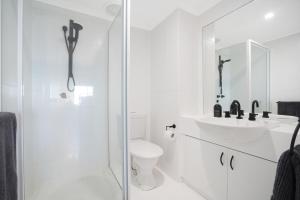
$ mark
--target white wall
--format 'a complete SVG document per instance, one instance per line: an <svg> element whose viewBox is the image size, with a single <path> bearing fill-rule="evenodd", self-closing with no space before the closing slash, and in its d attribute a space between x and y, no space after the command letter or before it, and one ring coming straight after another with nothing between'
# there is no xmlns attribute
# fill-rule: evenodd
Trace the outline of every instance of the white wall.
<svg viewBox="0 0 300 200"><path fill-rule="evenodd" d="M166 125L171 125L177 122L177 116L179 111L178 92L178 84L179 59L178 61L179 53L179 12L175 12L151 32L151 107L151 140L163 148L164 154L160 160L159 165L167 174L175 178L177 174L178 158L177 143L168 143L163 136Z"/></svg>
<svg viewBox="0 0 300 200"><path fill-rule="evenodd" d="M31 70L24 71L24 77L33 77L24 80L25 87L31 87L32 95L24 97L24 105L32 108L30 109L25 108L25 116L30 117L32 122L25 122L24 139L25 175L26 195L30 200L34 196L39 199L37 191L43 192L44 188L50 189L71 180L94 174L100 174L102 170L108 166L107 125L107 42L107 30L110 23L96 18L37 3L33 5L31 31L32 29L32 64ZM66 88L68 64L68 56L63 36L62 26L69 23L70 18L82 24L84 29L80 33L80 38L74 54L74 74L77 85L82 87L76 89L74 93L67 92ZM60 96L61 92L66 92L68 98L63 100Z"/></svg>
<svg viewBox="0 0 300 200"><path fill-rule="evenodd" d="M202 88L201 87L201 83L199 77L201 77L202 70L200 66L201 66L201 44L202 38L200 37L202 29L199 25L199 21L197 17L186 12L182 11L178 11L179 19L179 25L178 29L179 33L179 45L178 49L179 53L178 60L179 58L179 69L178 73L179 85L179 103L180 115L195 115L201 112L202 106L202 100L200 92Z"/></svg>
<svg viewBox="0 0 300 200"><path fill-rule="evenodd" d="M268 48L270 48L271 52L270 59L271 57L270 76L270 81L271 88L270 95L272 112L277 114L277 106L276 102L281 101L300 101L300 86L299 82L300 66L299 60L300 44L300 33L293 35L276 40L265 43Z"/></svg>
<svg viewBox="0 0 300 200"><path fill-rule="evenodd" d="M178 10L171 15L153 30L151 32L151 140L155 143L161 146L164 150L164 155L160 160L159 165L167 174L176 179L179 178L180 166L180 135L175 142L171 142L165 139L164 135L165 125L177 124L179 115L184 114L198 113L198 86L197 78L199 74L199 62L198 58L199 48L197 26L197 18L182 11Z"/></svg>
<svg viewBox="0 0 300 200"><path fill-rule="evenodd" d="M149 140L150 130L150 70L151 64L150 55L151 51L150 36L150 32L142 29L132 28L131 31L131 49L130 70L130 81L129 86L130 90L129 101L130 113L136 113L141 114L146 116L147 124L146 135Z"/></svg>

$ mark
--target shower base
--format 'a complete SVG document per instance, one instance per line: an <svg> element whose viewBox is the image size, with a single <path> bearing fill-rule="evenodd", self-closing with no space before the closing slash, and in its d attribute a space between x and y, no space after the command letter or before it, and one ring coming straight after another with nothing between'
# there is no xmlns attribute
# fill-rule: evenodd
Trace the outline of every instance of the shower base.
<svg viewBox="0 0 300 200"><path fill-rule="evenodd" d="M71 181L59 186L44 187L32 197L27 200L109 200L122 200L122 193L120 187L117 182L111 174L107 173L102 176L90 176L84 177Z"/></svg>

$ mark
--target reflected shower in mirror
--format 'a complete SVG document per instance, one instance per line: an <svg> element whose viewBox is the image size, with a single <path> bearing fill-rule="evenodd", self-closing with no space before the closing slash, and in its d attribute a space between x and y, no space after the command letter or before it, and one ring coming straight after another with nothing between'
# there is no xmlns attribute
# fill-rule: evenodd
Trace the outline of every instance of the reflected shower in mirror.
<svg viewBox="0 0 300 200"><path fill-rule="evenodd" d="M256 99L259 103L259 107L256 112L270 111L275 114L294 115L300 115L300 85L298 79L300 72L298 57L300 50L300 0L289 0L285 1L275 0L255 0L247 5L206 26L203 30L204 63L204 107L205 113L211 112L214 104L218 101L224 111L229 111L233 100L238 100L241 104L241 108L247 112L251 112L251 103Z"/></svg>
<svg viewBox="0 0 300 200"><path fill-rule="evenodd" d="M218 66L219 76L219 82L220 92L217 96L217 98L224 98L225 96L223 94L223 70L224 64L231 61L230 59L226 60L222 60L221 55L219 55L219 62Z"/></svg>

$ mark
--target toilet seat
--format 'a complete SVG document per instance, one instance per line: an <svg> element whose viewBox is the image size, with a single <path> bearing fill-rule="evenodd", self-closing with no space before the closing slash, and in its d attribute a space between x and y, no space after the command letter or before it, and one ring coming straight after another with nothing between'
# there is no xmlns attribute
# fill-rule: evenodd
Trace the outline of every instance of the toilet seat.
<svg viewBox="0 0 300 200"><path fill-rule="evenodd" d="M131 140L130 145L130 151L132 155L137 157L144 158L157 158L163 155L163 149L157 145L147 141L139 139L135 140Z"/></svg>

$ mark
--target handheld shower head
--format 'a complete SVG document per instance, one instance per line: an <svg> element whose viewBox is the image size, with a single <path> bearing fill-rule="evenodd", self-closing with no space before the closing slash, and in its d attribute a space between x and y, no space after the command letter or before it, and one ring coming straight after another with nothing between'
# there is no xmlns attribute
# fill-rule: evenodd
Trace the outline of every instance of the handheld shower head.
<svg viewBox="0 0 300 200"><path fill-rule="evenodd" d="M80 32L83 28L83 26L77 23L76 23L72 20L70 20L70 30L72 30L71 33L72 36L73 34L73 29L75 32L75 37L73 38L75 42L76 41L77 42L79 35L79 30Z"/></svg>
<svg viewBox="0 0 300 200"><path fill-rule="evenodd" d="M64 33L64 35L65 41L69 56L68 77L67 83L67 87L70 92L73 92L75 88L75 80L73 74L73 54L77 45L79 37L79 30L80 32L83 28L83 26L79 24L74 22L74 20L70 20L69 23L69 28L67 26L63 26L62 29ZM69 30L69 34L67 38L67 32ZM71 88L70 84L72 83L73 83Z"/></svg>
<svg viewBox="0 0 300 200"><path fill-rule="evenodd" d="M73 23L73 26L75 30L79 32L79 31L83 29L83 26L77 23Z"/></svg>

